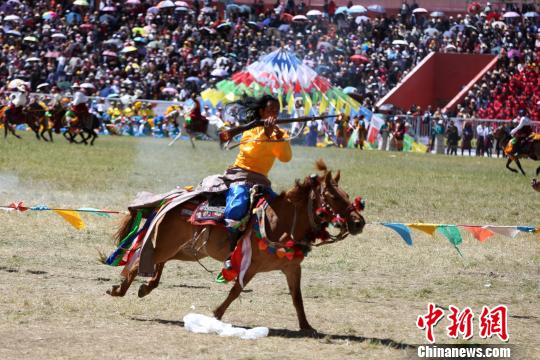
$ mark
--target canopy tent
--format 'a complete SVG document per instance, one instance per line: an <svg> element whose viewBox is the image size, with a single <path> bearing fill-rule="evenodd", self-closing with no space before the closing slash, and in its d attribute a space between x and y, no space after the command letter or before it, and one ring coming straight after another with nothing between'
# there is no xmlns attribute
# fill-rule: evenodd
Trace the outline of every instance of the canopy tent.
<svg viewBox="0 0 540 360"><path fill-rule="evenodd" d="M242 71L233 74L229 79L220 81L215 88L207 89L201 93L203 100L209 102L215 107L219 103L226 104L238 100L244 95L253 96L261 96L265 94L271 94L279 98L282 110L291 114L294 110L295 100L299 97L303 100L305 115L321 113L326 111L343 112L349 116L352 109L358 111L360 104L341 89L332 85L328 79L320 75L314 70L302 62L295 54L284 49L279 49L261 57Z"/></svg>

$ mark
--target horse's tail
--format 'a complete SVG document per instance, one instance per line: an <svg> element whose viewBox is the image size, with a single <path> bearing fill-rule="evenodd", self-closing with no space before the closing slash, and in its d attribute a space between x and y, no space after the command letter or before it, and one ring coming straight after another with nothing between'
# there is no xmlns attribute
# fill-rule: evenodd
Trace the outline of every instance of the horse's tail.
<svg viewBox="0 0 540 360"><path fill-rule="evenodd" d="M130 233L135 222L137 215L137 213L132 213L130 212L129 214L125 216L121 219L120 224L117 231L114 235L115 244L118 246L123 239Z"/></svg>

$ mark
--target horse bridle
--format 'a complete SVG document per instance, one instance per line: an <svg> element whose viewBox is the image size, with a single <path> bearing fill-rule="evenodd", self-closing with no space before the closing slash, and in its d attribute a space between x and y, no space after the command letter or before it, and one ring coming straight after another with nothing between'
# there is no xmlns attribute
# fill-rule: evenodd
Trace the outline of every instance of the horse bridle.
<svg viewBox="0 0 540 360"><path fill-rule="evenodd" d="M323 188L318 180L318 176L314 174L310 176L311 188L308 200L308 217L312 232L320 235L315 240L319 239L321 242L315 246L331 243L342 240L349 235L347 219L352 212L361 212L365 206L364 202L361 197L356 197L347 207L342 214L334 209L325 198ZM340 232L336 235L329 234L326 229L329 225L339 228ZM317 187L321 191L316 191Z"/></svg>

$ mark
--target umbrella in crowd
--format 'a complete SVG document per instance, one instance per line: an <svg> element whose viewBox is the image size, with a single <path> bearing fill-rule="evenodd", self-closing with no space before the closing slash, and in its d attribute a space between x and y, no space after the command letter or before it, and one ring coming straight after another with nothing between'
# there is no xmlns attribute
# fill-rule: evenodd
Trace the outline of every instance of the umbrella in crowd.
<svg viewBox="0 0 540 360"><path fill-rule="evenodd" d="M437 18L438 17L443 17L445 16L444 12L440 11L435 11L431 13L430 16L433 17Z"/></svg>
<svg viewBox="0 0 540 360"><path fill-rule="evenodd" d="M169 0L165 0L160 2L159 2L156 7L159 9L167 9L174 8L176 4ZM180 6L184 6L182 5L177 5Z"/></svg>
<svg viewBox="0 0 540 360"><path fill-rule="evenodd" d="M318 17L323 15L321 11L317 10L311 10L306 13L307 17L308 16Z"/></svg>
<svg viewBox="0 0 540 360"><path fill-rule="evenodd" d="M372 12L380 14L384 14L386 12L385 8L381 5L369 5L367 9Z"/></svg>
<svg viewBox="0 0 540 360"><path fill-rule="evenodd" d="M521 16L516 12L510 11L508 12L507 12L503 14L503 18L517 18Z"/></svg>
<svg viewBox="0 0 540 360"><path fill-rule="evenodd" d="M9 15L7 16L2 20L7 21L17 22L21 21L21 18L19 16L15 15Z"/></svg>
<svg viewBox="0 0 540 360"><path fill-rule="evenodd" d="M339 14L347 15L349 13L349 9L345 6L340 6L342 7L337 8L335 12L335 15L341 15Z"/></svg>
<svg viewBox="0 0 540 360"><path fill-rule="evenodd" d="M424 8L417 8L413 10L413 14L426 14L429 12Z"/></svg>
<svg viewBox="0 0 540 360"><path fill-rule="evenodd" d="M367 12L367 10L364 6L360 5L354 5L348 9L348 13L351 14L363 14Z"/></svg>

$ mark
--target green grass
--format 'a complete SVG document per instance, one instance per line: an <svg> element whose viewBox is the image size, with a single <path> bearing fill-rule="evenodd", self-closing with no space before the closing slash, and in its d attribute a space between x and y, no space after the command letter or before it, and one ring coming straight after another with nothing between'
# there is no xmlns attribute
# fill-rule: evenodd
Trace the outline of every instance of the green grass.
<svg viewBox="0 0 540 360"><path fill-rule="evenodd" d="M327 358L405 358L407 353L379 343L378 338L409 344L424 343L423 333L415 327L416 317L426 311L428 301L442 305L470 306L478 313L483 305L507 304L511 316L509 320L510 344L520 344L525 358L538 357L540 346L537 335L540 328L539 300L540 258L538 235L520 235L514 239L496 236L482 244L463 232L462 259L445 238L413 231L414 248L408 247L394 232L379 225L367 225L363 233L337 244L315 249L304 262L303 291L308 320L320 331L330 336L316 339L288 337L297 327L296 317L283 276L278 273L259 274L238 301L227 311L224 320L242 326L267 326L291 331L254 342L186 333L177 323L188 312L208 313L225 298L229 287L215 284L212 276L195 264L168 263L159 289L145 299L136 298L137 281L124 299L112 299L104 291L117 281L120 269L99 265L96 251L111 252L116 220L83 215L87 228L79 232L53 213L26 212L21 214L1 212L0 217L0 340L0 358L51 358L80 356L90 358L105 356L216 358L276 358L312 358L314 353ZM295 179L312 174L314 161L322 157L331 169L342 169L341 185L353 196L363 196L368 203L364 214L368 222L422 222L460 224L539 225L540 196L530 188L529 179L506 171L503 159L449 157L436 155L295 147L292 162L276 164L270 175L276 191L290 187ZM178 185L195 185L207 174L220 173L235 160L236 151L222 152L215 143L197 142L197 149L182 141L169 148L166 140L144 138L100 137L94 147L71 145L57 137L56 144L39 143L26 134L23 140L0 140L0 204L21 200L29 205L40 204L67 207L94 207L124 210L138 191L166 192ZM452 342L444 334L444 320L435 330L438 342ZM216 271L221 264L204 259L205 266ZM524 169L531 175L536 165L525 160ZM475 328L474 342L482 342Z"/></svg>

